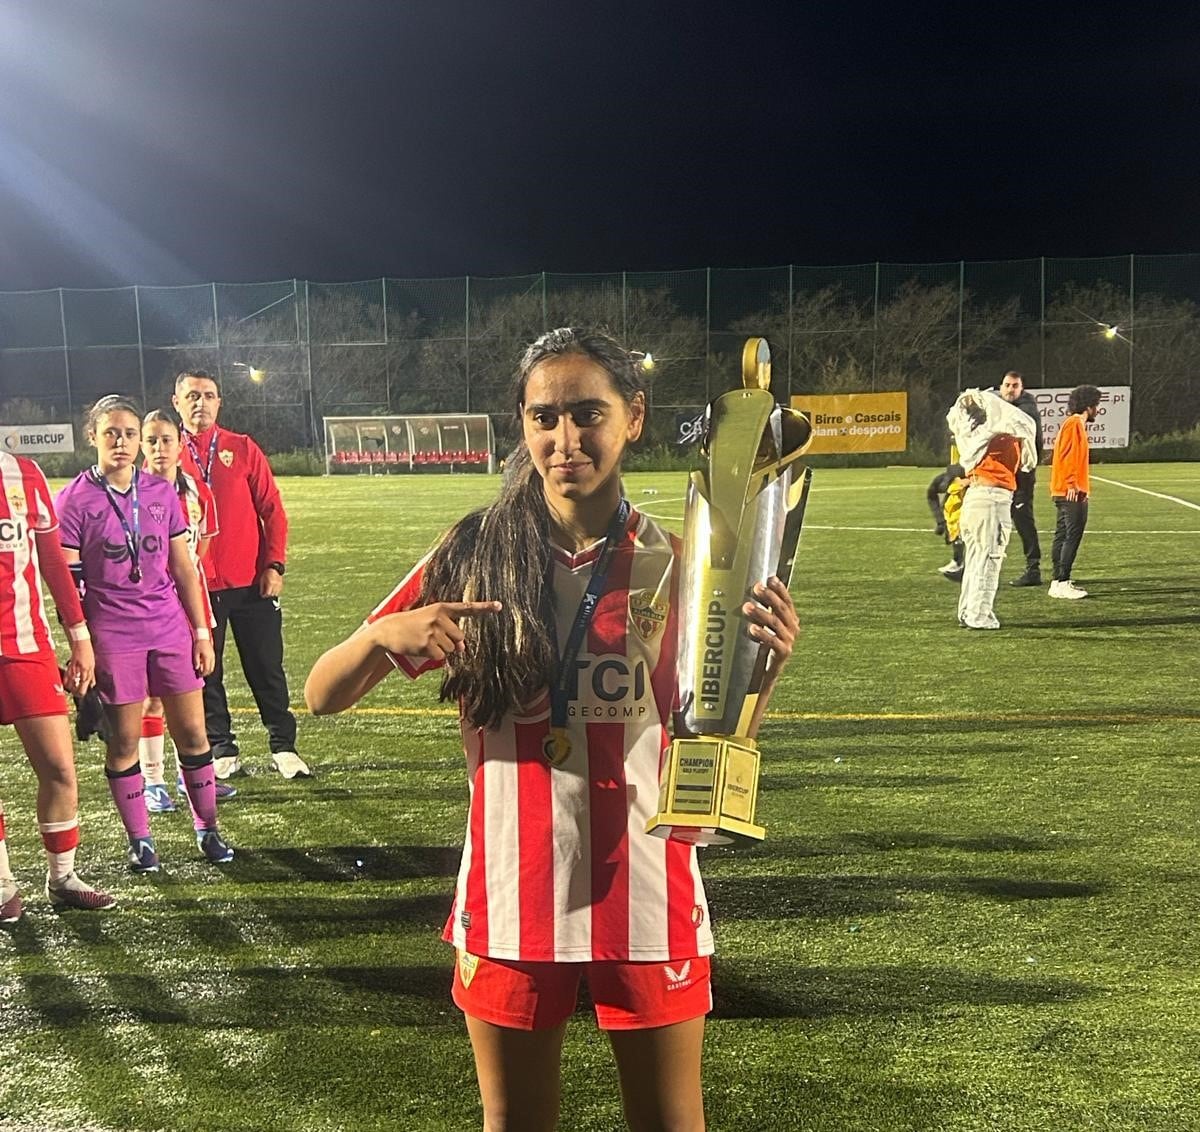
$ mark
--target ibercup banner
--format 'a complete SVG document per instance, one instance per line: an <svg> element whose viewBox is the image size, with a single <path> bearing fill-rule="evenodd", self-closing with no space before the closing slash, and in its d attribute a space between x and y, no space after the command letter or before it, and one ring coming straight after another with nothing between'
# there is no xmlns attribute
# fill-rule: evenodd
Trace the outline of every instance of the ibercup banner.
<svg viewBox="0 0 1200 1132"><path fill-rule="evenodd" d="M792 407L806 413L813 427L813 439L807 454L877 452L901 452L907 448L907 392L890 392L811 396L792 396Z"/></svg>
<svg viewBox="0 0 1200 1132"><path fill-rule="evenodd" d="M74 452L73 428L70 423L23 426L8 426L0 425L0 449L14 454L30 454L50 452Z"/></svg>
<svg viewBox="0 0 1200 1132"><path fill-rule="evenodd" d="M1094 448L1128 447L1130 430L1131 386L1117 387L1101 387L1101 400L1096 420L1086 424L1089 445ZM1068 415L1068 399L1072 389L1029 389L1036 400L1043 426L1043 448L1047 453L1051 450L1062 423Z"/></svg>

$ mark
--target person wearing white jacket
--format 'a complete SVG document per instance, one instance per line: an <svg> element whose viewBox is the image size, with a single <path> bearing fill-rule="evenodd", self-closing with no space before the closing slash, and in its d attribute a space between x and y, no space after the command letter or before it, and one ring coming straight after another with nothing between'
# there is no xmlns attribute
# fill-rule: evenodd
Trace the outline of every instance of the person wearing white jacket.
<svg viewBox="0 0 1200 1132"><path fill-rule="evenodd" d="M993 392L973 389L961 393L948 413L947 422L959 451L959 460L969 480L960 518L960 530L966 552L958 610L959 624L968 629L998 629L1000 625L993 608L1001 570L1012 530L1011 501L1017 483L1016 472L1033 470L1037 462L1035 425L1031 418Z"/></svg>

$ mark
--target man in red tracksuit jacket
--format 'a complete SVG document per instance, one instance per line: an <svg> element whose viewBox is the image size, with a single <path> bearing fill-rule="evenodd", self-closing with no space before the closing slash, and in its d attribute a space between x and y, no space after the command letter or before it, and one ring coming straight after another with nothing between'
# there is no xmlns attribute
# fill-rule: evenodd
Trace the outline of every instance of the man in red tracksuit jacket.
<svg viewBox="0 0 1200 1132"><path fill-rule="evenodd" d="M204 696L207 732L213 750L215 774L221 779L240 772L240 753L232 727L223 679L223 652L227 626L231 628L246 678L268 733L272 764L285 778L310 777L310 769L296 752L296 721L292 712L283 661L282 615L279 601L286 565L287 517L265 454L249 436L217 427L217 416L222 402L218 380L205 371L186 371L177 376L172 403L182 419L184 443L180 466L212 489L221 530L203 561L216 623L212 635L217 665L205 681Z"/></svg>

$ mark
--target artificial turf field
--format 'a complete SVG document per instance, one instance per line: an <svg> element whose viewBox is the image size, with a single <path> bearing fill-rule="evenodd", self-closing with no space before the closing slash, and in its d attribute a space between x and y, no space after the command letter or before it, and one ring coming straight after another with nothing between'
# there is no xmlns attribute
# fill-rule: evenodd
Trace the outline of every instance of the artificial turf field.
<svg viewBox="0 0 1200 1132"><path fill-rule="evenodd" d="M1002 632L962 632L955 623L956 589L935 572L946 556L924 506L928 469L818 471L792 583L805 634L763 729L762 846L702 852L717 939L716 1006L706 1037L705 1093L710 1129L904 1130L1200 1129L1200 839L1197 828L1200 467L1176 465L1096 465L1090 524L1074 575L1092 596L1074 603L1003 585L996 604ZM95 739L77 750L84 835L80 872L120 896L120 909L104 915L52 912L39 892L44 868L33 815L33 781L10 728L0 732L0 772L13 865L26 897L25 919L0 935L0 1130L475 1129L481 1122L466 1031L447 994L453 954L438 938L451 895L467 795L454 715L437 701L436 680L389 679L352 714L301 721L300 747L318 777L289 785L266 770L265 740L229 644L226 678L249 771L221 816L238 858L222 869L200 863L184 813L152 817L164 873L130 877ZM284 601L288 669L296 705L311 661L357 624L454 516L492 496L493 477L283 479L293 533ZM608 1130L622 1126L608 1045L584 1012L570 1024L564 1058L563 1129ZM677 527L683 475L642 473L626 477L633 502ZM1042 482L1036 504L1048 563L1052 511ZM1023 566L1016 539L1004 579Z"/></svg>

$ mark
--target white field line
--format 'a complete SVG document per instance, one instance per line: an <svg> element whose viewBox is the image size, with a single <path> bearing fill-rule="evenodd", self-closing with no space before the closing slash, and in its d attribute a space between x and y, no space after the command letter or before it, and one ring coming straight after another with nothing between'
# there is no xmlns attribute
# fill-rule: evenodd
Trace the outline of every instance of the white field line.
<svg viewBox="0 0 1200 1132"><path fill-rule="evenodd" d="M1099 482L1115 486L1177 504L1200 512L1200 504L1167 494L1153 491L1119 481L1098 476L1092 476ZM1149 534L1158 532L1145 532Z"/></svg>

